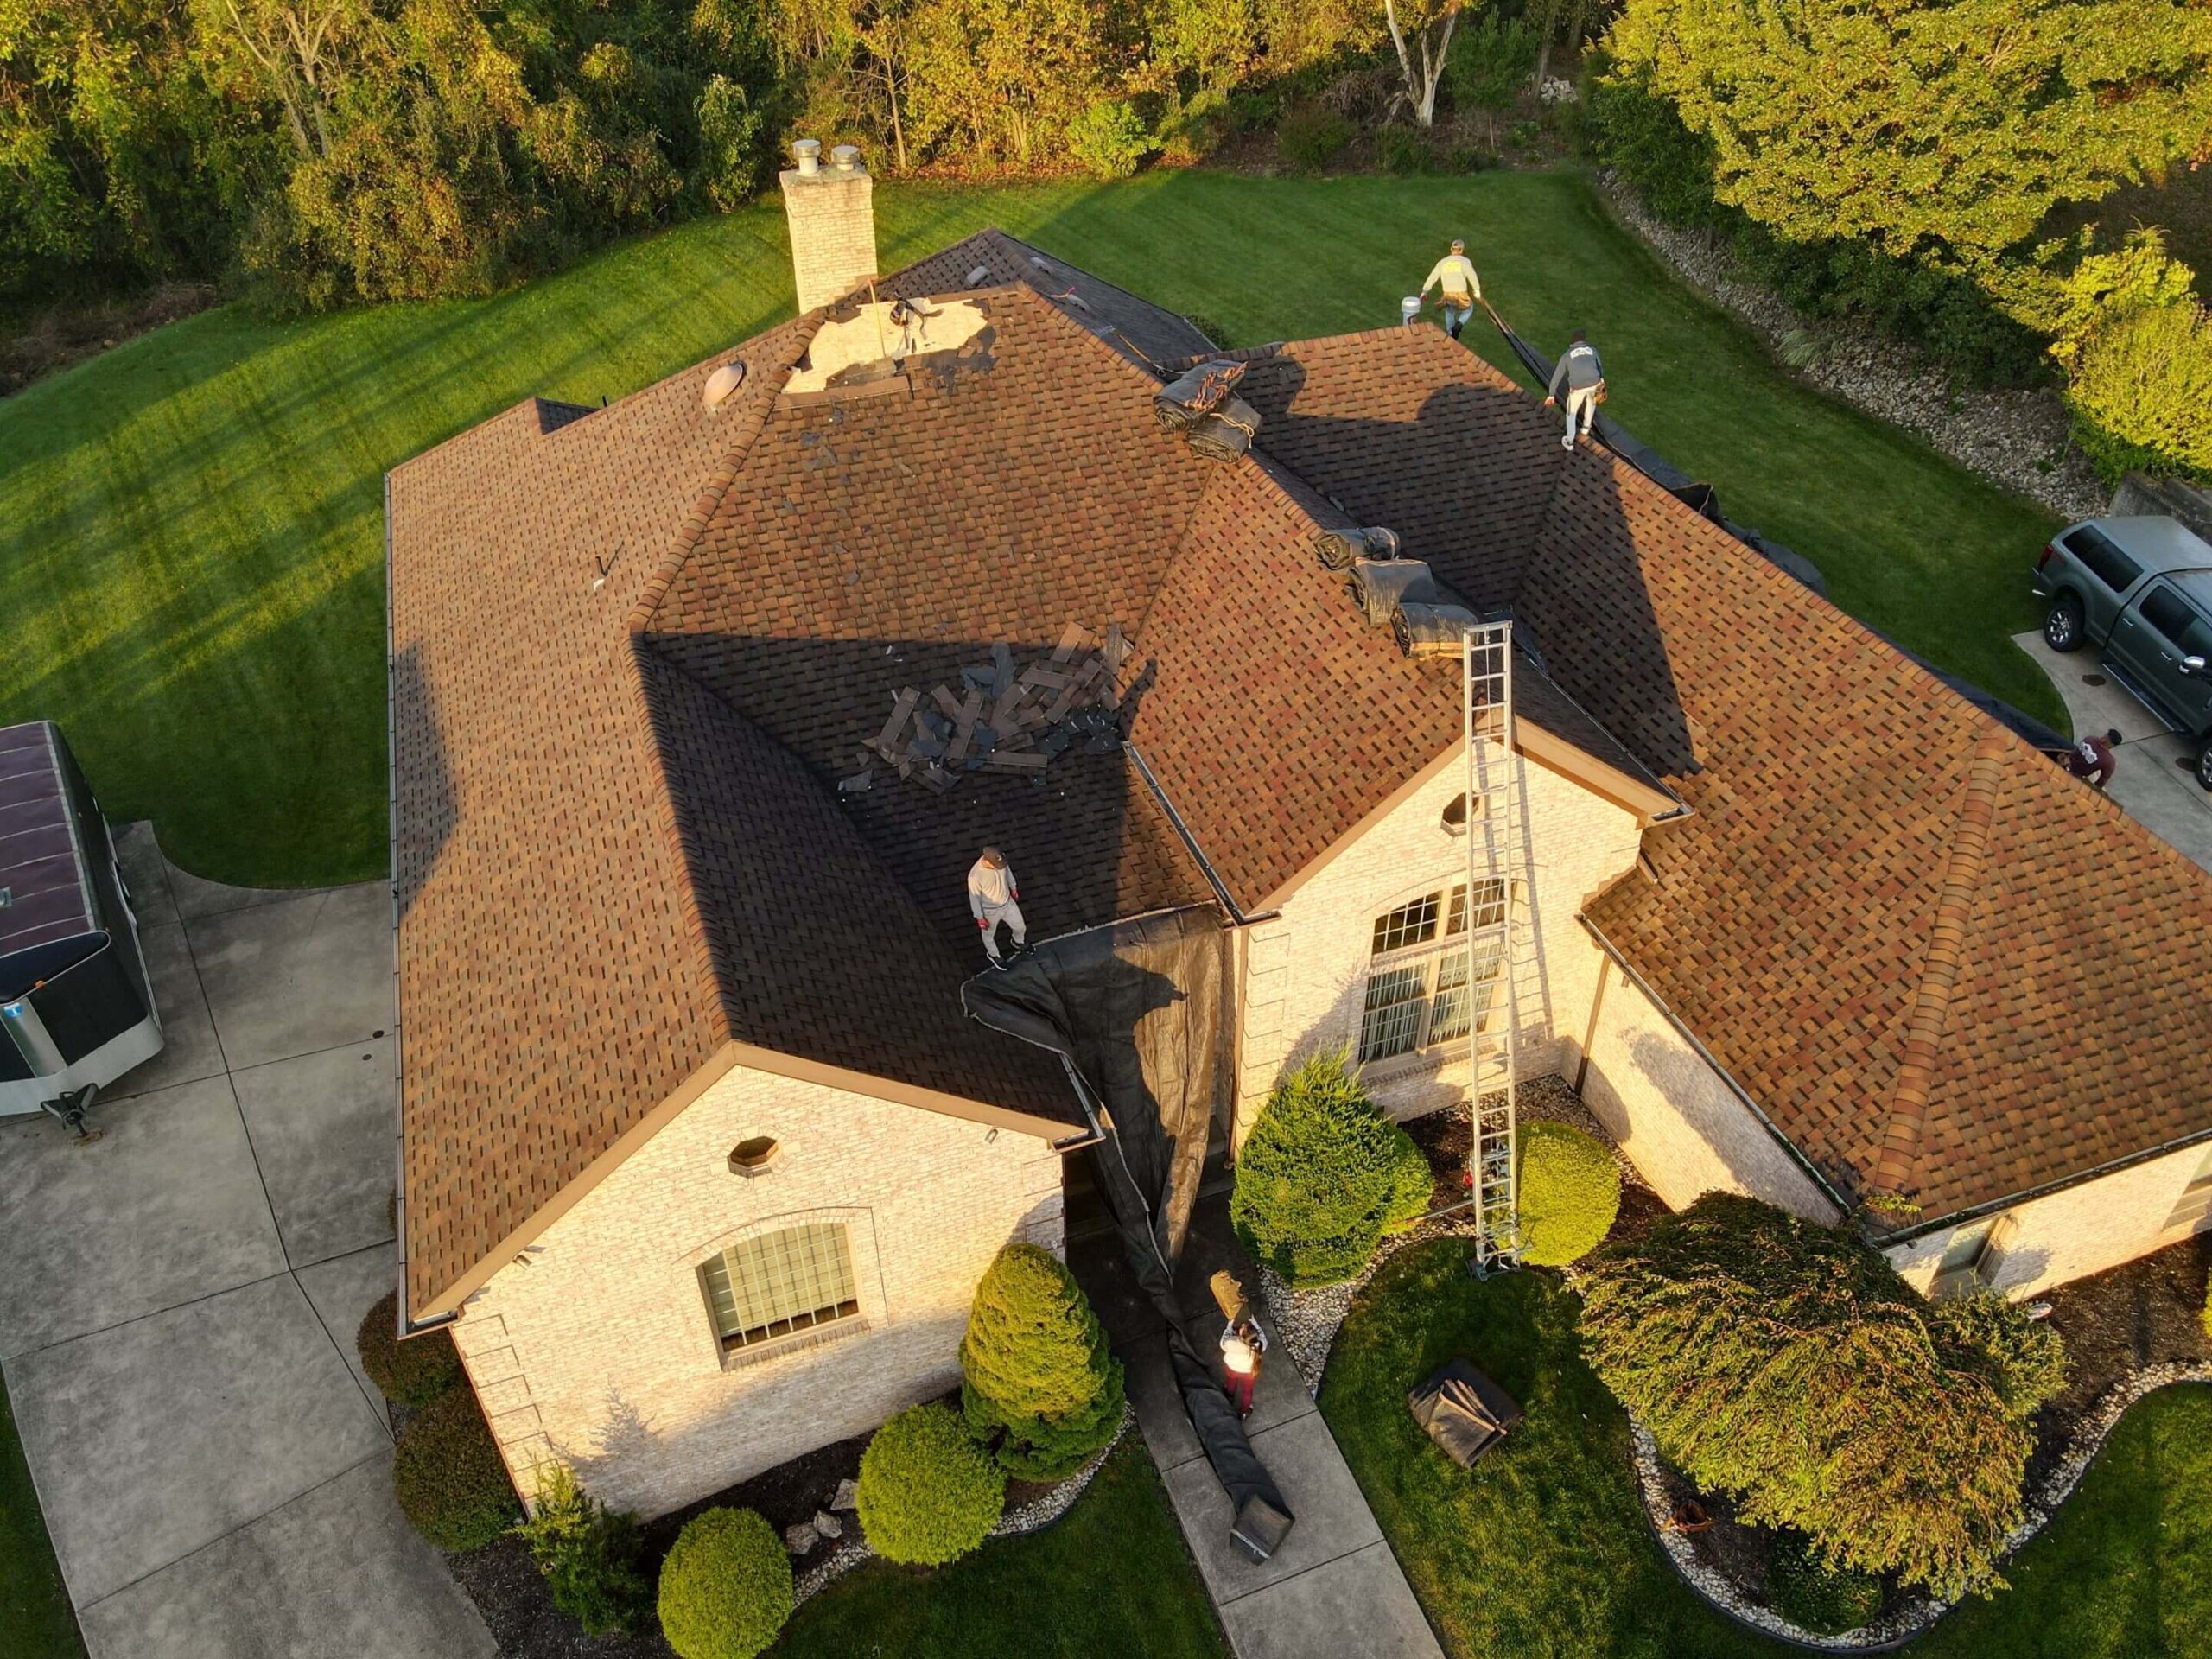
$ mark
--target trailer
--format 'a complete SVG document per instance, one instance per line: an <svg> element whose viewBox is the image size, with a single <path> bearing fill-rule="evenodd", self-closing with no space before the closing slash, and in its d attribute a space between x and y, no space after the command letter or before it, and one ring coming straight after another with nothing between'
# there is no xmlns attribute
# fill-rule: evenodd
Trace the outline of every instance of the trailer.
<svg viewBox="0 0 2212 1659"><path fill-rule="evenodd" d="M79 1134L94 1094L161 1051L163 1037L127 887L106 820L59 728L48 721L0 728L0 1116L48 1110Z"/></svg>

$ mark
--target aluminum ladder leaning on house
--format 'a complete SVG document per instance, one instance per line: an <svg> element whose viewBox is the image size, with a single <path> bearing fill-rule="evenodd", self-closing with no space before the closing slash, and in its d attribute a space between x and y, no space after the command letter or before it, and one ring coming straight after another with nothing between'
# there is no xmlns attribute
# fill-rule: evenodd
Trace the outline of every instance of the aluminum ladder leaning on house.
<svg viewBox="0 0 2212 1659"><path fill-rule="evenodd" d="M1478 1278L1519 1265L1522 1244L1518 1213L1516 1122L1519 953L1516 950L1516 897L1522 885L1519 766L1514 749L1511 622L1503 620L1471 625L1463 633L1463 703L1468 809L1465 910L1466 985L1470 1003L1471 1196L1477 1227L1472 1269Z"/></svg>

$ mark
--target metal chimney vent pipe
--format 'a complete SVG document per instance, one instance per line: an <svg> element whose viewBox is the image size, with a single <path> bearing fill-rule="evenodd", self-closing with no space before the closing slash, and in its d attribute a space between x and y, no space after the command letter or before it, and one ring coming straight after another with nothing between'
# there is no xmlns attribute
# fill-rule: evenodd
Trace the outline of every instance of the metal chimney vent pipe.
<svg viewBox="0 0 2212 1659"><path fill-rule="evenodd" d="M834 148L831 153L834 170L838 174L849 175L860 170L860 150L856 145L841 144Z"/></svg>
<svg viewBox="0 0 2212 1659"><path fill-rule="evenodd" d="M811 138L797 140L792 147L797 162L798 173L805 176L815 176L820 170L820 154L822 147L820 141Z"/></svg>

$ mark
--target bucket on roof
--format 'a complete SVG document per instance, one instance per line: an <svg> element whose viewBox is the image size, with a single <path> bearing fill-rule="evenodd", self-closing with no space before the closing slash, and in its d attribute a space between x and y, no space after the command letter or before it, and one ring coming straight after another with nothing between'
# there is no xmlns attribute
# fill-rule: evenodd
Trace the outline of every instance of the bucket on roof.
<svg viewBox="0 0 2212 1659"><path fill-rule="evenodd" d="M1409 327L1416 319L1421 308L1422 300L1421 295L1405 296L1402 301L1402 323Z"/></svg>

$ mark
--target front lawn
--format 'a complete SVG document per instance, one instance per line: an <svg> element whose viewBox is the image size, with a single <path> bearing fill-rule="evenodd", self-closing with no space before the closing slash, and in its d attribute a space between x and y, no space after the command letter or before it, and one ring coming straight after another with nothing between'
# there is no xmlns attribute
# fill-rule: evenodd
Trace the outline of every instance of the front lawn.
<svg viewBox="0 0 2212 1659"><path fill-rule="evenodd" d="M789 315L791 280L779 200L609 250L569 272L488 301L397 307L276 323L233 305L168 326L0 402L0 721L45 715L62 721L114 817L154 817L170 855L207 877L267 885L364 879L385 870L382 472L532 392L588 404L625 394ZM1718 483L1731 515L1796 547L1822 567L1837 601L1929 657L2047 719L2061 718L2051 688L2005 636L2034 624L2025 575L2051 521L1890 429L1795 386L1749 334L1679 285L1611 219L1577 174L1499 172L1464 178L1259 180L1194 171L1154 174L1121 186L879 187L880 262L892 269L993 222L1248 342L1382 326L1453 233L1467 237L1491 297L1538 344L1554 349L1580 325L1605 353L1615 415L1681 465ZM1467 340L1509 368L1510 355L1478 321Z"/></svg>
<svg viewBox="0 0 2212 1659"><path fill-rule="evenodd" d="M1789 1650L1715 1614L1679 1580L1651 1538L1629 1465L1626 1416L1578 1356L1574 1301L1553 1274L1531 1270L1478 1284L1465 1271L1465 1241L1442 1239L1399 1252L1360 1294L1339 1336L1325 1381L1320 1408L1431 1619L1459 1659L1778 1659ZM2186 1388L2158 1393L2133 1409L2056 1522L2006 1566L2012 1589L1955 1611L1907 1651L1927 1659L2176 1659L2204 1653L2203 1633L2212 1628L2212 1389ZM1406 1408L1405 1393L1447 1357L1468 1357L1523 1403L1527 1421L1471 1472L1457 1469L1421 1434Z"/></svg>
<svg viewBox="0 0 2212 1659"><path fill-rule="evenodd" d="M772 1659L1228 1659L1226 1644L1148 1453L1134 1433L1112 1453L1074 1510L1040 1534L988 1541L977 1553L947 1567L925 1573L876 1560L845 1574L802 1606L772 1652Z"/></svg>
<svg viewBox="0 0 2212 1659"><path fill-rule="evenodd" d="M0 1386L0 1659L81 1659L83 1649L74 1617L52 1550L4 1390Z"/></svg>

